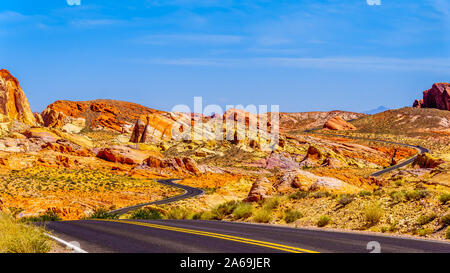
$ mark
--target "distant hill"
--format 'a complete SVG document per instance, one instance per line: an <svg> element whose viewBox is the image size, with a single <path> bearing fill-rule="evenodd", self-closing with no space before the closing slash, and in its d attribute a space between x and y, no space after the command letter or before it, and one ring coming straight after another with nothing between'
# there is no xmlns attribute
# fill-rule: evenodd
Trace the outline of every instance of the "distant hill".
<svg viewBox="0 0 450 273"><path fill-rule="evenodd" d="M366 111L364 113L368 115L372 115L380 113L385 111L390 110L390 109L384 106L379 106L378 108Z"/></svg>

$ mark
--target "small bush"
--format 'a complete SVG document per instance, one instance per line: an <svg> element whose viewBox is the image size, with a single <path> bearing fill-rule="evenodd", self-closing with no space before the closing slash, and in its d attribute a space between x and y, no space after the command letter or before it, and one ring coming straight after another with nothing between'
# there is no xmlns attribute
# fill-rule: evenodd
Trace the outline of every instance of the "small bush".
<svg viewBox="0 0 450 273"><path fill-rule="evenodd" d="M239 202L237 201L230 201L219 205L212 210L212 214L214 214L214 218L217 220L221 220L227 216L232 214L235 208L238 206Z"/></svg>
<svg viewBox="0 0 450 273"><path fill-rule="evenodd" d="M267 210L272 210L276 208L280 205L281 201L280 197L271 197L273 198L269 198L264 201L263 208Z"/></svg>
<svg viewBox="0 0 450 273"><path fill-rule="evenodd" d="M317 226L320 227L324 227L330 223L331 222L331 218L328 216L326 215L324 215L320 217L317 222Z"/></svg>
<svg viewBox="0 0 450 273"><path fill-rule="evenodd" d="M408 200L419 200L424 198L428 196L429 194L430 193L426 190L424 189L420 189L418 190L406 191L405 194L405 198Z"/></svg>
<svg viewBox="0 0 450 273"><path fill-rule="evenodd" d="M189 212L185 209L178 207L172 207L167 211L166 216L169 219L187 219L189 215Z"/></svg>
<svg viewBox="0 0 450 273"><path fill-rule="evenodd" d="M448 227L445 234L446 239L450 239L450 227Z"/></svg>
<svg viewBox="0 0 450 273"><path fill-rule="evenodd" d="M298 191L289 195L289 199L293 199L295 200L302 199L308 197L309 193L310 192L302 191Z"/></svg>
<svg viewBox="0 0 450 273"><path fill-rule="evenodd" d="M23 222L43 222L58 221L62 220L60 216L55 212L51 210L47 210L45 213L38 216L26 217L19 219Z"/></svg>
<svg viewBox="0 0 450 273"><path fill-rule="evenodd" d="M106 209L102 208L96 208L92 214L87 218L92 219L117 219L119 216L117 214L113 214L109 213Z"/></svg>
<svg viewBox="0 0 450 273"><path fill-rule="evenodd" d="M206 212L201 213L200 218L200 220L215 220L215 217L212 212L208 211L204 211Z"/></svg>
<svg viewBox="0 0 450 273"><path fill-rule="evenodd" d="M147 220L152 219L163 219L163 215L162 215L161 211L154 208L150 208L146 207L148 208L142 208L137 210L133 212L130 218L133 219Z"/></svg>
<svg viewBox="0 0 450 273"><path fill-rule="evenodd" d="M318 191L320 192L316 192L312 194L313 199L314 198L318 198L329 197L331 194L329 192L325 191Z"/></svg>
<svg viewBox="0 0 450 273"><path fill-rule="evenodd" d="M249 218L251 215L252 217L253 209L253 208L251 204L243 202L236 206L236 207L233 211L233 215L234 219L242 219Z"/></svg>
<svg viewBox="0 0 450 273"><path fill-rule="evenodd" d="M262 208L260 209L259 209L254 213L253 218L256 222L261 223L267 223L271 222L273 218L272 211L267 209Z"/></svg>
<svg viewBox="0 0 450 273"><path fill-rule="evenodd" d="M351 194L340 194L338 198L338 202L341 206L345 206L349 204L355 199L355 195Z"/></svg>
<svg viewBox="0 0 450 273"><path fill-rule="evenodd" d="M441 218L441 223L446 226L449 226L450 224L450 214L448 214L442 217Z"/></svg>
<svg viewBox="0 0 450 273"><path fill-rule="evenodd" d="M365 208L364 215L366 223L369 226L373 226L377 224L380 220L383 215L383 210L378 205L372 204L374 205L370 205Z"/></svg>
<svg viewBox="0 0 450 273"><path fill-rule="evenodd" d="M446 203L450 201L450 193L442 193L439 197L439 201L443 204L445 205Z"/></svg>
<svg viewBox="0 0 450 273"><path fill-rule="evenodd" d="M434 212L433 214L426 215L422 215L418 217L417 222L418 225L425 225L431 222L438 217L437 216Z"/></svg>
<svg viewBox="0 0 450 273"><path fill-rule="evenodd" d="M303 217L303 214L300 212L295 210L291 210L289 209L285 211L285 214L284 219L286 223L291 223Z"/></svg>
<svg viewBox="0 0 450 273"><path fill-rule="evenodd" d="M405 196L404 192L400 191L392 191L392 193L391 191L389 195L390 197L392 202L394 203L398 203L402 202Z"/></svg>
<svg viewBox="0 0 450 273"><path fill-rule="evenodd" d="M419 229L418 231L417 229L417 234L420 236L425 236L430 234L433 233L433 230L429 229Z"/></svg>
<svg viewBox="0 0 450 273"><path fill-rule="evenodd" d="M364 190L362 190L357 194L361 197L370 196L372 195L372 192Z"/></svg>

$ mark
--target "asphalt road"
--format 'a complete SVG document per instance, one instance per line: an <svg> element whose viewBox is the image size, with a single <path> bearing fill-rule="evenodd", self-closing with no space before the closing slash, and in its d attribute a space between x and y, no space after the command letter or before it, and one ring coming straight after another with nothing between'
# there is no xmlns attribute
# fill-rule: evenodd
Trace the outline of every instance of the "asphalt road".
<svg viewBox="0 0 450 273"><path fill-rule="evenodd" d="M134 206L127 207L115 210L108 212L111 214L122 215L134 210L150 205L159 205L166 204L200 195L204 193L204 191L200 189L187 186L172 182L180 179L168 179L166 180L158 180L158 183L179 188L185 190L184 194L169 198L152 202L139 204Z"/></svg>
<svg viewBox="0 0 450 273"><path fill-rule="evenodd" d="M450 243L424 240L373 235L369 234L302 229L267 225L263 225L229 222L182 220L154 220L148 221L126 220L84 220L80 221L51 222L46 225L59 237L67 241L77 241L82 249L88 252L151 253L312 253L316 252L333 253L368 253L378 246L381 253L424 253L435 253L439 252L450 253Z"/></svg>

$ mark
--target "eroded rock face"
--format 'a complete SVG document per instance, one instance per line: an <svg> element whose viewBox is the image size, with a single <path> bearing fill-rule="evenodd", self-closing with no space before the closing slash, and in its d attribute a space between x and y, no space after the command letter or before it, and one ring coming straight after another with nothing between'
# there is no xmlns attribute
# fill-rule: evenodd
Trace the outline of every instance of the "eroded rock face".
<svg viewBox="0 0 450 273"><path fill-rule="evenodd" d="M161 172L168 171L175 171L183 173L200 174L201 172L197 164L194 159L187 157L181 158L175 157L177 158L163 158L155 156L150 156L144 161L141 167L147 167Z"/></svg>
<svg viewBox="0 0 450 273"><path fill-rule="evenodd" d="M425 153L417 156L412 165L417 168L435 168L440 165L444 163L444 160L435 158L430 155L431 154Z"/></svg>
<svg viewBox="0 0 450 273"><path fill-rule="evenodd" d="M34 116L30 108L29 103L25 95L25 94L21 88L17 79L9 73L9 71L2 69L0 72L0 113L6 116L12 120L16 120L24 123L30 125L35 125L36 121Z"/></svg>
<svg viewBox="0 0 450 273"><path fill-rule="evenodd" d="M324 124L324 128L332 130L356 130L356 127L346 121L341 117L340 116L336 116L332 118L331 118Z"/></svg>
<svg viewBox="0 0 450 273"><path fill-rule="evenodd" d="M268 179L264 177L259 177L253 184L249 192L248 197L243 201L250 202L256 202L260 200L263 200L269 197L273 193L274 189L272 185Z"/></svg>
<svg viewBox="0 0 450 273"><path fill-rule="evenodd" d="M434 108L442 110L450 110L450 83L434 83L432 88L423 92L423 99L419 100L415 100L413 107L420 108Z"/></svg>
<svg viewBox="0 0 450 273"><path fill-rule="evenodd" d="M107 161L120 163L124 164L135 165L141 164L148 156L146 153L138 150L127 147L119 146L115 146L113 147L100 149L97 153L97 157L103 159Z"/></svg>

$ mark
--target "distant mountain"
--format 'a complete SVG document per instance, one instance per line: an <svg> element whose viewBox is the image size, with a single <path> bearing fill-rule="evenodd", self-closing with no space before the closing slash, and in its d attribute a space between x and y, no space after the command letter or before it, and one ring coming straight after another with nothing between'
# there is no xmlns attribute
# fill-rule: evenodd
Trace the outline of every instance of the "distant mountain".
<svg viewBox="0 0 450 273"><path fill-rule="evenodd" d="M384 106L379 106L378 108L374 109L364 112L366 114L371 115L383 112L389 110L390 110L390 109Z"/></svg>

